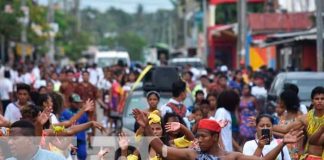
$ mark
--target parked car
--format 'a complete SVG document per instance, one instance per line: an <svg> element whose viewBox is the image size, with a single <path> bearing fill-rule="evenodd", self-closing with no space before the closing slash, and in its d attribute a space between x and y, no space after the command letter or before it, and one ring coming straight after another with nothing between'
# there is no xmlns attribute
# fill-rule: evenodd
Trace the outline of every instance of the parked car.
<svg viewBox="0 0 324 160"><path fill-rule="evenodd" d="M268 104L276 104L276 102L283 89L285 83L291 83L297 85L299 89L299 91L298 95L302 104L309 106L311 103L311 91L317 86L323 86L324 84L324 72L287 72L283 73L279 73L275 78L271 85L270 89L268 93Z"/></svg>

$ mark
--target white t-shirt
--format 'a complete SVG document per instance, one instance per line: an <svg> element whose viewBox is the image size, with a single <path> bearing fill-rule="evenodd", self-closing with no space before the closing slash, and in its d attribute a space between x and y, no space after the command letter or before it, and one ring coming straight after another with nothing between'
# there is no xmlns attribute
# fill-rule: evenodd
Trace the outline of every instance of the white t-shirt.
<svg viewBox="0 0 324 160"><path fill-rule="evenodd" d="M98 89L106 90L110 90L112 86L112 83L108 80L104 78L100 79L97 85Z"/></svg>
<svg viewBox="0 0 324 160"><path fill-rule="evenodd" d="M250 140L245 143L243 147L243 154L248 155L253 155L258 146L257 145L257 141L253 140ZM262 151L262 155L264 156L277 146L279 144L278 140L273 138L273 139L270 143L270 145L265 145ZM279 154L276 159L276 160L287 160L291 160L289 153L289 152L286 146L285 146ZM282 159L282 155L283 157L283 159ZM283 155L282 154L283 152Z"/></svg>
<svg viewBox="0 0 324 160"><path fill-rule="evenodd" d="M45 80L40 79L36 80L33 87L36 89L38 89L43 86L46 86L46 80Z"/></svg>
<svg viewBox="0 0 324 160"><path fill-rule="evenodd" d="M59 121L56 116L55 114L51 113L50 114L50 119L49 120L51 124L55 124L59 123Z"/></svg>
<svg viewBox="0 0 324 160"><path fill-rule="evenodd" d="M222 127L221 133L221 137L224 144L225 150L225 151L229 152L233 152L232 135L232 120L231 115L229 111L222 107L223 108L218 108L216 111L215 116L214 118L218 121L222 120L224 121L228 121L228 123L223 129Z"/></svg>
<svg viewBox="0 0 324 160"><path fill-rule="evenodd" d="M12 103L8 104L7 108L5 112L5 116L4 114L5 119L9 121L11 123L13 123L21 119L22 116L20 110L17 105L17 102Z"/></svg>
<svg viewBox="0 0 324 160"><path fill-rule="evenodd" d="M308 111L306 105L302 104L301 103L299 109L303 114L307 114Z"/></svg>
<svg viewBox="0 0 324 160"><path fill-rule="evenodd" d="M13 84L9 79L5 78L1 79L0 80L0 94L1 100L9 100L10 98L9 93L12 93L13 91Z"/></svg>
<svg viewBox="0 0 324 160"><path fill-rule="evenodd" d="M89 76L89 81L92 85L96 85L98 81L99 77L99 76L96 69L90 68L89 70L88 68Z"/></svg>
<svg viewBox="0 0 324 160"><path fill-rule="evenodd" d="M259 97L267 97L267 91L264 87L254 86L253 86L251 90L251 94L256 97L258 98Z"/></svg>

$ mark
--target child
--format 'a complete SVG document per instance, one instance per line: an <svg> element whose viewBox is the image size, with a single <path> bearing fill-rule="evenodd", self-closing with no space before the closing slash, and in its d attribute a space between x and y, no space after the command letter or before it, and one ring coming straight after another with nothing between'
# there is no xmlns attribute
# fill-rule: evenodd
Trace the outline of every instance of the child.
<svg viewBox="0 0 324 160"><path fill-rule="evenodd" d="M30 86L26 84L17 84L17 91L16 93L17 101L9 104L8 105L4 115L5 119L9 121L11 123L13 123L17 121L22 117L21 113L21 109L32 103L29 102L30 96Z"/></svg>

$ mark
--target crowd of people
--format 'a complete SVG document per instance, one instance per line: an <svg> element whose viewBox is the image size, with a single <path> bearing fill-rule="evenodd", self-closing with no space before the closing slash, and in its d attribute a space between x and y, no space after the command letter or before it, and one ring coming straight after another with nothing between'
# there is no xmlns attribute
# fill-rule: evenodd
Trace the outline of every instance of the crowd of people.
<svg viewBox="0 0 324 160"><path fill-rule="evenodd" d="M276 74L273 70L262 66L257 73L249 67L234 71L230 71L225 67L221 67L215 70L207 69L206 73L198 73L194 67L188 65L181 69L181 79L172 83L172 98L165 104L160 104L160 95L158 91L152 90L145 93L147 100L147 110L133 109L133 115L136 121L134 135L129 135L123 132L118 134L119 148L114 154L115 159L135 160L140 159L189 159L209 160L226 159L265 159L274 160L323 159L324 131L324 86L315 87L310 95L312 102L311 106L300 105L298 85L287 83L279 97L275 108L271 110L267 107L266 98L271 82ZM136 81L144 67L138 65L130 67L121 64L109 67L102 68L92 65L79 64L62 67L44 64L36 65L28 64L11 67L2 66L0 70L0 81L1 113L0 117L1 135L0 143L1 149L0 159L81 159L87 159L88 150L92 148L92 137L96 135L96 128L103 132L113 130L116 125L111 115L112 111L118 114L122 113L128 95L136 85ZM149 142L148 155L143 155L139 149L144 137L152 137ZM183 102L188 96L194 97L194 103L190 106L185 106ZM109 149L98 152L98 158L103 159L110 153ZM97 119L96 109L102 109L104 113L104 119ZM136 138L135 148L128 143L128 138ZM36 141L27 137L42 137Z"/></svg>

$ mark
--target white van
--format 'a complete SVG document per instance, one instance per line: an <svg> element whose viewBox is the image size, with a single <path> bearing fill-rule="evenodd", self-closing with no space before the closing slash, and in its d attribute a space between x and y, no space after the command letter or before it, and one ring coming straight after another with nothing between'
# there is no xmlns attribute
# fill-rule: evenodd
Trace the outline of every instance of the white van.
<svg viewBox="0 0 324 160"><path fill-rule="evenodd" d="M130 66L130 57L128 52L122 51L99 51L95 53L95 55L94 60L96 64L100 67L105 67L114 65L118 64L119 61L123 62L123 64L127 64L125 65Z"/></svg>

